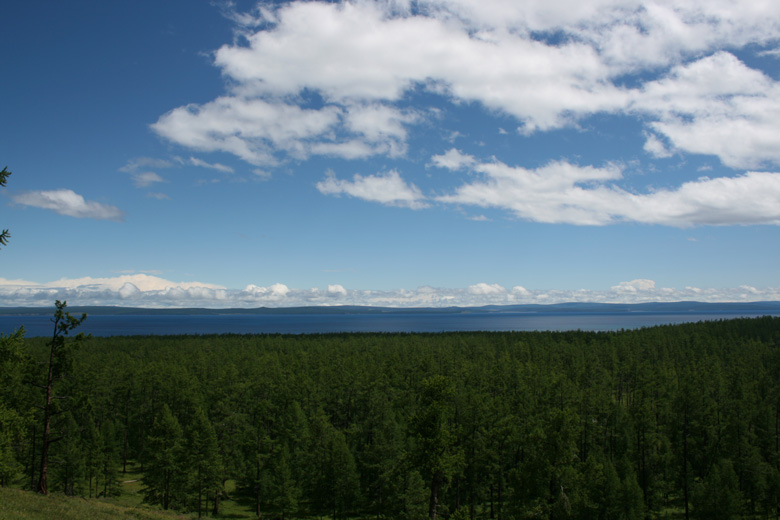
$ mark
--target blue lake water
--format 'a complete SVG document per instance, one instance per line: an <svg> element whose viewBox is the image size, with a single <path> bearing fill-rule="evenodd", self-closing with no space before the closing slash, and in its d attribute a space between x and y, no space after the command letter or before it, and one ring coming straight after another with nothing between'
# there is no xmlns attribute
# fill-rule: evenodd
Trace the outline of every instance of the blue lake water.
<svg viewBox="0 0 780 520"><path fill-rule="evenodd" d="M463 331L536 331L540 330L559 331L569 330L610 331L624 329L634 329L658 325L771 315L780 316L777 312L718 312L664 313L642 312L598 313L533 313L513 312L429 313L402 312L383 314L288 314L264 315L90 315L77 331L99 336L204 334L250 334L273 333L296 334L350 332L440 332ZM21 326L25 327L27 337L48 336L52 333L52 324L49 316L0 316L0 333L9 334Z"/></svg>

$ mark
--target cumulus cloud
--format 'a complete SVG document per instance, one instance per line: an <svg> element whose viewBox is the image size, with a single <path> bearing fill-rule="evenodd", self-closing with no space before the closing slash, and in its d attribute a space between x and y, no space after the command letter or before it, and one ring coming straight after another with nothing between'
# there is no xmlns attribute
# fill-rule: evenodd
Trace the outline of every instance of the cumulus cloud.
<svg viewBox="0 0 780 520"><path fill-rule="evenodd" d="M506 289L501 286L497 284L477 283L479 284L472 285L467 288L467 293L474 295L479 295L483 296L488 295L502 295L506 293Z"/></svg>
<svg viewBox="0 0 780 520"><path fill-rule="evenodd" d="M347 103L357 100L374 101L397 101L407 91L420 85L459 99L479 102L491 108L505 111L522 119L528 128L550 128L568 122L566 112L587 113L616 106L621 96L619 90L606 81L608 69L601 64L592 46L575 42L558 45L545 45L515 31L496 30L473 34L469 28L446 17L412 15L398 16L384 4L372 2L341 3L297 2L276 9L273 27L248 35L248 46L227 45L217 50L215 62L228 77L264 96L284 96L308 89L318 91L330 102Z"/></svg>
<svg viewBox="0 0 780 520"><path fill-rule="evenodd" d="M405 153L406 125L418 119L415 114L388 106L374 103L345 106L327 105L317 108L305 108L278 100L239 95L221 97L203 105L190 105L175 109L162 116L151 127L160 135L179 144L201 151L220 151L230 153L254 165L275 165L278 161L277 153L281 152L295 158L304 159L311 155L329 155L353 159L382 154L396 156ZM224 165L212 165L193 158L191 164L227 171Z"/></svg>
<svg viewBox="0 0 780 520"><path fill-rule="evenodd" d="M342 286L338 284L334 284L332 285L328 285L327 290L327 296L335 298L339 298L347 296L347 290Z"/></svg>
<svg viewBox="0 0 780 520"><path fill-rule="evenodd" d="M780 84L762 73L747 66L730 53L721 52L672 69L666 77L645 84L640 91L635 92L632 107L655 118L650 124L653 130L665 136L677 148L688 152L718 156L724 164L733 168L755 168L767 164L780 164L780 149L777 136L780 132ZM646 149L652 153L661 150L660 143L650 137Z"/></svg>
<svg viewBox="0 0 780 520"><path fill-rule="evenodd" d="M327 132L336 124L339 118L339 110L335 107L324 107L319 110L301 108L295 105L268 102L261 99L249 99L240 97L226 96L200 106L190 105L175 109L162 116L152 127L160 135L185 146L202 151L223 151L235 155L252 164L259 165L276 163L272 152L276 148L298 155L304 155L304 142L311 137Z"/></svg>
<svg viewBox="0 0 780 520"><path fill-rule="evenodd" d="M116 207L92 201L88 201L82 196L69 189L33 191L18 194L13 197L14 203L51 210L59 214L79 218L87 218L99 220L107 220L120 221L124 220L124 213Z"/></svg>
<svg viewBox="0 0 780 520"><path fill-rule="evenodd" d="M385 174L362 176L358 174L354 175L352 181L337 179L334 173L328 172L324 180L317 183L317 189L322 193L328 195L336 195L345 194L365 200L393 206L399 206L417 209L426 207L425 198L417 187L412 184L408 184L402 179L397 171L393 170Z"/></svg>
<svg viewBox="0 0 780 520"><path fill-rule="evenodd" d="M523 134L574 124L581 117L600 112L613 113L634 109L653 112L661 119L651 126L683 150L720 155L726 164L742 166L764 160L778 163L777 146L771 146L772 121L776 121L776 86L719 49L775 43L780 28L780 8L776 2L689 1L682 4L665 0L598 0L561 2L494 0L421 0L414 11L407 2L294 2L260 6L248 13L229 12L243 37L216 50L214 63L230 81L230 94L204 104L179 107L162 116L152 128L165 138L196 150L229 152L253 164L273 164L276 151L299 157L311 152L353 158L377 154L398 155L405 152L406 127L420 118L395 106L408 92L422 88L457 102L473 102L515 117ZM636 74L641 85L647 76L671 67L670 79L630 89L619 83L628 74ZM320 108L303 108L307 92L315 92L326 101ZM663 91L678 93L688 106L680 108L678 102L657 103ZM693 136L721 127L716 143ZM743 136L721 153L717 152L731 134ZM714 99L705 86L732 89ZM692 102L709 106L691 116ZM706 68L719 72L716 81L710 81ZM712 54L691 65L685 60ZM300 106L290 103L297 96L302 98ZM682 125L694 116L694 124Z"/></svg>
<svg viewBox="0 0 780 520"><path fill-rule="evenodd" d="M617 285L612 287L612 291L619 293L636 293L640 291L652 291L655 287L655 283L653 280L645 279L634 279L636 280L621 282Z"/></svg>
<svg viewBox="0 0 780 520"><path fill-rule="evenodd" d="M620 188L616 182L623 178L621 169L614 165L598 168L590 166L578 166L564 161L555 161L536 169L512 167L496 161L477 165L473 168L482 174L482 178L462 185L449 195L439 196L436 200L445 203L499 208L511 211L519 218L538 222L583 225L603 225L618 222L635 222L683 227L698 225L719 225L780 224L780 173L752 172L736 177L703 178L682 184L678 189L654 191L640 195Z"/></svg>
<svg viewBox="0 0 780 520"><path fill-rule="evenodd" d="M546 304L571 302L622 303L660 302L693 300L706 302L759 301L780 300L780 287L757 288L752 286L719 289L690 287L674 288L657 287L653 280L642 279L620 282L607 290L579 290L531 289L518 285L508 289L501 285L482 282L463 288L438 288L429 286L383 291L349 289L339 284L330 284L324 291L318 288L298 289L279 283L266 286L248 285L243 289L228 289L217 285L195 282L172 282L158 277L139 274L112 278L96 278L66 279L45 283L0 279L0 306L48 306L54 299L67 300L70 305L109 305L160 308L192 307L219 308L287 307L319 305L361 305L405 308L527 304Z"/></svg>
<svg viewBox="0 0 780 520"><path fill-rule="evenodd" d="M432 161L435 166L452 170L457 170L470 167L476 163L476 159L472 156L464 153L454 148L453 148L442 154L433 156Z"/></svg>
<svg viewBox="0 0 780 520"><path fill-rule="evenodd" d="M413 5L406 1L286 2L259 6L246 14L227 10L242 36L215 51L214 62L226 79L227 93L209 102L176 107L151 126L160 136L193 150L228 152L255 166L274 166L287 160L323 156L353 160L380 156L405 157L412 126L431 123L440 107L468 104L513 120L522 136L576 126L592 115L619 115L639 121L646 154L657 159L685 153L711 155L738 172L731 178L682 180L680 187L639 194L625 187L618 166L575 166L561 159L539 168L508 167L497 160L488 165L454 148L432 158L432 165L452 170L475 169L483 178L463 185L435 201L508 209L521 218L540 222L602 225L630 221L670 225L778 223L777 174L766 171L780 165L780 82L739 60L737 53L774 55L780 28L780 3L721 0L566 0L560 3L541 0L421 0ZM427 197L393 170L386 174L340 180L330 174L316 186L323 193L349 195L389 205L423 208ZM439 106L410 110L409 98L423 92L435 97ZM126 165L128 171L152 166L152 160L142 158ZM758 196L758 205L744 204L752 196ZM222 168L194 159L201 166Z"/></svg>

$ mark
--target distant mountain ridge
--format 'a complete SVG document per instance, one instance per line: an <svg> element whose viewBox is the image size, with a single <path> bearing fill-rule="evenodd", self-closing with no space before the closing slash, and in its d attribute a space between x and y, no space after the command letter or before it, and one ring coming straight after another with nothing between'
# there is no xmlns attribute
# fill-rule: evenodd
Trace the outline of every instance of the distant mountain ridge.
<svg viewBox="0 0 780 520"><path fill-rule="evenodd" d="M780 312L780 301L740 302L709 302L682 301L678 302L653 302L632 304L575 302L552 304L493 305L466 307L422 307L408 308L361 306L311 306L272 308L267 307L249 308L153 308L106 306L70 306L66 309L73 314L104 315L263 315L284 314L379 314L472 313L476 312L489 313L585 313L674 313L765 312L776 313ZM54 313L54 307L0 307L0 315L8 316L23 315L48 315Z"/></svg>

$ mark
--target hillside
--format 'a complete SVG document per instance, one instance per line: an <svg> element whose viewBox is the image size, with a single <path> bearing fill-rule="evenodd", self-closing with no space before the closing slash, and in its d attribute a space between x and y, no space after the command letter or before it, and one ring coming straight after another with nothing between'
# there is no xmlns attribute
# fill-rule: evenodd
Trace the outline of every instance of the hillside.
<svg viewBox="0 0 780 520"><path fill-rule="evenodd" d="M154 511L146 508L126 507L96 500L89 500L79 497L70 497L60 494L53 494L46 496L16 489L0 488L0 520L7 520L25 519L30 520L81 520L85 519L96 520L112 520L118 518L144 520L170 520L184 517L171 512Z"/></svg>

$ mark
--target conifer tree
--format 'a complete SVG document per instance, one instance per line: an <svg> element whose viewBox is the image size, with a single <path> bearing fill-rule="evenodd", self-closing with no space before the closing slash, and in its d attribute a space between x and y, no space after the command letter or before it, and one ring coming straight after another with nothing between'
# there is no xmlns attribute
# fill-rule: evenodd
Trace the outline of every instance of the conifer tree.
<svg viewBox="0 0 780 520"><path fill-rule="evenodd" d="M0 334L0 488L12 482L21 469L21 465L17 457L15 447L21 444L27 430L27 419L21 405L18 393L21 388L21 370L27 359L21 348L25 330L21 328L13 334L9 335Z"/></svg>
<svg viewBox="0 0 780 520"><path fill-rule="evenodd" d="M411 422L412 432L416 446L415 457L429 487L429 519L434 520L438 517L439 503L445 487L451 478L459 469L462 463L463 453L460 447L456 445L456 435L452 421L454 412L453 397L455 389L451 380L444 376L436 375L423 380L420 406Z"/></svg>
<svg viewBox="0 0 780 520"><path fill-rule="evenodd" d="M184 465L184 439L183 432L178 420L172 413L167 404L164 404L162 409L155 419L152 429L146 441L147 449L147 455L143 480L144 488L144 502L158 504L165 510L183 504L185 497L186 473Z"/></svg>
<svg viewBox="0 0 780 520"><path fill-rule="evenodd" d="M83 334L78 334L74 341L66 342L66 337L86 319L85 313L79 319L65 311L66 303L58 300L55 303L55 313L52 321L54 325L49 354L47 377L45 385L35 385L45 391L45 398L43 407L43 422L41 460L37 491L42 494L48 494L48 484L49 454L52 443L61 440L63 436L62 432L56 432L52 430L52 418L63 412L56 403L69 397L55 395L55 384L65 378L71 370L72 354L80 344L84 336Z"/></svg>
<svg viewBox="0 0 780 520"><path fill-rule="evenodd" d="M211 423L201 407L196 410L190 432L188 446L188 454L190 461L189 467L193 477L190 488L193 495L197 496L196 504L199 519L202 515L202 505L204 494L210 493L216 493L221 485L222 477L222 464L216 435Z"/></svg>

